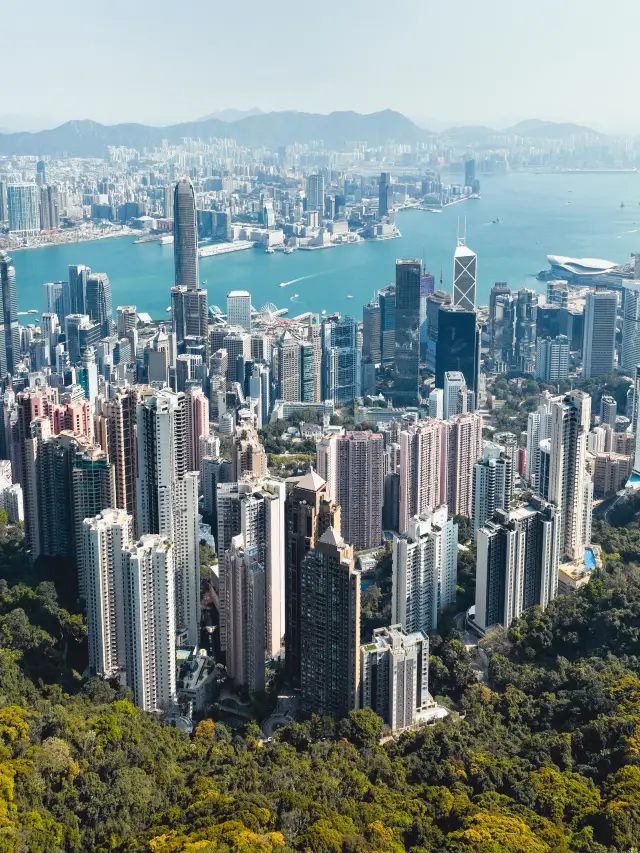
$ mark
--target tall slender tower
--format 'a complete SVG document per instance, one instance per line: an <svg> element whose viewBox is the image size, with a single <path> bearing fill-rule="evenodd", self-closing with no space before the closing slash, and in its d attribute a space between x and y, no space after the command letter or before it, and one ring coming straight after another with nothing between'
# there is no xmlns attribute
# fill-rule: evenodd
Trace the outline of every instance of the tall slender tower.
<svg viewBox="0 0 640 853"><path fill-rule="evenodd" d="M586 471L586 441L590 426L591 406L591 397L584 392L572 391L563 398L555 398L551 404L551 450L549 470L549 484L548 499L559 509L559 557L573 560L582 559L586 532L590 530L592 509L589 494L590 475Z"/></svg>
<svg viewBox="0 0 640 853"><path fill-rule="evenodd" d="M391 393L395 406L414 406L418 404L419 398L420 301L421 260L396 260L395 348L394 353L394 379Z"/></svg>
<svg viewBox="0 0 640 853"><path fill-rule="evenodd" d="M400 503L399 526L400 532L407 531L411 517L434 509L446 501L447 478L446 473L446 426L441 420L430 418L409 426L399 434L400 454Z"/></svg>
<svg viewBox="0 0 640 853"><path fill-rule="evenodd" d="M475 463L482 454L482 416L477 413L468 413L455 416L450 423L448 430L448 455L447 499L450 512L454 515L460 514L469 517L473 516L473 475Z"/></svg>
<svg viewBox="0 0 640 853"><path fill-rule="evenodd" d="M174 192L174 250L175 286L184 286L190 290L197 290L199 285L198 270L198 252L197 223L195 193L192 183L188 179L184 178L176 184Z"/></svg>
<svg viewBox="0 0 640 853"><path fill-rule="evenodd" d="M136 510L136 485L137 463L136 424L137 403L141 393L137 386L124 389L117 389L112 399L102 401L100 412L95 418L96 441L100 444L108 459L114 466L116 493L116 506L126 510L130 515L135 516Z"/></svg>
<svg viewBox="0 0 640 853"><path fill-rule="evenodd" d="M463 309L473 311L476 306L477 255L466 244L466 238L458 238L458 243L454 255L453 306L461 306Z"/></svg>
<svg viewBox="0 0 640 853"><path fill-rule="evenodd" d="M187 629L189 642L194 645L198 644L199 630L200 603L198 515L198 473L187 471L187 452L185 402L184 394L163 390L144 396L137 409L137 441L138 451L136 527L139 534L155 534L169 538L174 545L176 622L179 628Z"/></svg>
<svg viewBox="0 0 640 853"><path fill-rule="evenodd" d="M170 707L176 699L176 672L175 641L176 625L174 549L170 541L160 536L146 534L134 543L123 547L121 552L123 584L125 590L123 614L127 684L132 688L135 705L152 713Z"/></svg>
<svg viewBox="0 0 640 853"><path fill-rule="evenodd" d="M82 524L82 548L86 556L86 599L89 657L89 666L93 672L103 677L112 677L125 667L124 618L124 598L125 592L122 580L122 550L133 541L133 518L123 510L106 509L94 517L85 518Z"/></svg>
<svg viewBox="0 0 640 853"><path fill-rule="evenodd" d="M340 531L340 508L328 500L327 484L316 472L312 471L291 485L286 500L285 517L285 630L286 666L289 678L295 686L300 686L300 661L302 637L301 564L307 552L311 549L329 526Z"/></svg>
<svg viewBox="0 0 640 853"><path fill-rule="evenodd" d="M17 314L17 297L15 269L10 256L4 252L0 252L0 380L14 373L20 358L20 338Z"/></svg>
<svg viewBox="0 0 640 853"><path fill-rule="evenodd" d="M335 446L336 460L336 497L341 509L341 531L346 542L358 551L378 547L382 540L383 470L383 438L381 434L364 431L356 431L337 437Z"/></svg>
<svg viewBox="0 0 640 853"><path fill-rule="evenodd" d="M360 635L360 573L354 569L353 550L333 527L329 527L302 559L300 569L301 640L300 647L301 695L304 703L318 714L344 715L359 705L360 671L359 639Z"/></svg>

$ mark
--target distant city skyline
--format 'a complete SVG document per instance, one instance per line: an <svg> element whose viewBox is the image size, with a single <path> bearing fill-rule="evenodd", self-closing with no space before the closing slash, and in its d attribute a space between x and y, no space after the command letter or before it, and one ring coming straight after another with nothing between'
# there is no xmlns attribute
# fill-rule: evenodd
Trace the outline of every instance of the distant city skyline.
<svg viewBox="0 0 640 853"><path fill-rule="evenodd" d="M346 63L333 63L318 76L295 73L308 62L308 38L288 38L284 21L299 33L311 33L318 44L330 44L336 35L336 19L333 15L318 16L315 8L285 2L277 14L268 14L253 0L243 6L241 41L236 9L190 0L177 22L172 4L162 3L153 11L118 0L87 13L80 0L63 0L62 7L37 0L27 8L10 1L7 18L14 36L2 46L5 64L22 70L3 94L3 107L8 115L31 117L46 116L55 102L57 120L88 118L105 123L136 121L161 124L191 120L218 109L259 107L266 111L290 109L318 112L346 109L369 112L391 107L411 116L452 117L456 122L497 124L497 117L527 117L595 124L599 129L624 132L640 128L640 121L629 118L626 91L640 70L635 35L640 18L640 8L630 0L619 0L603 15L593 0L583 3L578 16L573 5L541 0L533 15L527 6L494 0L491 10L467 0L449 6L431 3L417 4L402 0L394 4L392 16L383 0L344 5L339 22ZM97 63L80 76L74 63L60 63L50 75L50 44L89 46L99 32L99 44L126 60L112 64L107 75ZM151 54L147 70L139 64L141 39L162 46L160 66ZM216 90L225 89L225 103L220 103L211 84L211 45L215 46ZM250 57L249 45L269 46L261 52L259 75ZM354 86L365 73L367 82L354 98ZM178 46L176 24L184 28L185 41ZM24 41L29 38L30 61L24 64ZM134 75L127 57L136 59ZM160 77L148 72L156 66Z"/></svg>

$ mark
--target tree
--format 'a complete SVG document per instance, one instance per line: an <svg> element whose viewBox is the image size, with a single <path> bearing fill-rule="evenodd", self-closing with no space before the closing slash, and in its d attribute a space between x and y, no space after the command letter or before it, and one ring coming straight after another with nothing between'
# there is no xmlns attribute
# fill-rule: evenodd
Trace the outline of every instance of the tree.
<svg viewBox="0 0 640 853"><path fill-rule="evenodd" d="M350 711L348 717L340 722L338 729L339 734L358 746L364 748L374 747L380 740L384 727L383 720L369 708Z"/></svg>

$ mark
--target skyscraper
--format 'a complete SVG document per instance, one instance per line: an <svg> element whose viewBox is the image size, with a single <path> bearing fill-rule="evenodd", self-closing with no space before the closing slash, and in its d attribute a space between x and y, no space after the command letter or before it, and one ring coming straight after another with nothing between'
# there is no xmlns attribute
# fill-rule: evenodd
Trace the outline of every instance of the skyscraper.
<svg viewBox="0 0 640 853"><path fill-rule="evenodd" d="M549 489L548 498L558 509L558 552L561 559L577 560L583 557L584 546L589 543L585 536L591 525L591 501L589 497L590 476L586 473L586 438L590 428L591 396L579 391L573 391L562 397L551 400L551 454L549 470Z"/></svg>
<svg viewBox="0 0 640 853"><path fill-rule="evenodd" d="M436 387L444 389L444 374L448 371L460 371L464 376L468 390L473 392L477 405L480 373L481 334L475 311L462 309L458 306L450 306L442 305L438 312L438 338L436 352L435 375Z"/></svg>
<svg viewBox="0 0 640 853"><path fill-rule="evenodd" d="M137 502L136 525L138 534L156 534L169 538L175 547L175 591L176 621L179 628L187 630L190 644L197 644L199 635L200 601L198 513L198 473L187 471L187 451L185 401L184 394L163 390L144 396L137 406Z"/></svg>
<svg viewBox="0 0 640 853"><path fill-rule="evenodd" d="M389 214L393 209L393 192L391 184L391 178L390 173L382 172L379 179L379 217L381 218L389 215Z"/></svg>
<svg viewBox="0 0 640 853"><path fill-rule="evenodd" d="M363 359L369 358L374 365L380 363L382 358L381 351L381 308L378 299L374 298L369 304L364 306L363 311L363 344L362 351Z"/></svg>
<svg viewBox="0 0 640 853"><path fill-rule="evenodd" d="M128 305L124 306L118 306L116 310L117 316L117 332L120 338L126 337L128 333L136 329L137 325L137 310L135 305Z"/></svg>
<svg viewBox="0 0 640 853"><path fill-rule="evenodd" d="M544 608L557 594L558 567L558 511L556 507L538 498L532 498L531 502L509 511L497 510L492 521L488 522L477 531L477 569L475 622L483 632L497 624L506 628L527 608L538 605Z"/></svg>
<svg viewBox="0 0 640 853"><path fill-rule="evenodd" d="M7 196L9 227L10 232L23 237L33 236L39 233L40 227L39 192L38 187L35 183L17 183L7 185Z"/></svg>
<svg viewBox="0 0 640 853"><path fill-rule="evenodd" d="M433 632L436 628L439 615L455 602L456 590L457 568L458 527L449 515L445 505L411 518L407 532L393 537L392 611L392 621L399 624L409 633L416 631Z"/></svg>
<svg viewBox="0 0 640 853"><path fill-rule="evenodd" d="M604 394L601 399L600 412L600 425L602 426L606 424L615 430L617 413L617 404L615 399L609 395Z"/></svg>
<svg viewBox="0 0 640 853"><path fill-rule="evenodd" d="M366 431L357 431L338 436L335 441L335 458L336 498L341 510L341 532L345 540L357 551L378 547L382 540L383 474L383 435Z"/></svg>
<svg viewBox="0 0 640 853"><path fill-rule="evenodd" d="M400 463L399 467L400 487L399 529L402 533L407 530L412 517L434 509L446 500L446 443L446 427L441 420L430 418L412 425L401 431L399 436L400 452Z"/></svg>
<svg viewBox="0 0 640 853"><path fill-rule="evenodd" d="M453 296L453 305L473 312L476 306L477 255L466 245L464 238L459 238L454 255Z"/></svg>
<svg viewBox="0 0 640 853"><path fill-rule="evenodd" d="M434 703L428 691L429 640L423 632L406 633L399 624L374 630L371 642L361 647L361 706L371 708L394 731L399 731L416 725L419 713Z"/></svg>
<svg viewBox="0 0 640 853"><path fill-rule="evenodd" d="M82 314L88 313L86 310L86 298L87 280L92 271L89 267L81 265L71 265L69 268L69 307L65 313ZM64 315L60 315L61 321Z"/></svg>
<svg viewBox="0 0 640 853"><path fill-rule="evenodd" d="M448 424L447 484L447 501L451 515L461 515L473 517L473 472L476 461L482 455L482 416L476 412L454 416Z"/></svg>
<svg viewBox="0 0 640 853"><path fill-rule="evenodd" d="M20 335L17 314L17 295L15 270L11 257L4 252L0 252L0 364L0 379L4 379L8 375L13 375L18 365L20 357Z"/></svg>
<svg viewBox="0 0 640 853"><path fill-rule="evenodd" d="M640 284L634 282L625 284L624 293L622 340L620 366L628 370L634 370L640 362Z"/></svg>
<svg viewBox="0 0 640 853"><path fill-rule="evenodd" d="M246 550L242 534L232 537L230 546L224 553L221 561L225 564L220 568L226 577L228 641L226 651L226 662L227 672L236 685L246 688L250 695L265 688L265 573L257 558L256 550Z"/></svg>
<svg viewBox="0 0 640 853"><path fill-rule="evenodd" d="M616 329L617 307L618 296L615 291L597 290L593 293L589 293L586 300L584 318L583 357L583 378L599 377L611 372L614 368Z"/></svg>
<svg viewBox="0 0 640 853"><path fill-rule="evenodd" d="M171 289L171 302L174 334L175 332L177 344L183 345L186 337L202 338L205 342L208 334L208 291L199 287L189 288L185 286L176 286Z"/></svg>
<svg viewBox="0 0 640 853"><path fill-rule="evenodd" d="M170 540L158 535L145 534L134 543L122 547L122 571L124 590L123 620L125 645L124 656L127 684L132 688L134 704L146 711L153 712L168 709L176 700L176 657L175 653L176 615L175 588L176 588L174 547Z"/></svg>
<svg viewBox="0 0 640 853"><path fill-rule="evenodd" d="M51 186L43 186L40 190L39 206L40 226L41 230L46 231L55 230L59 228L59 206L57 190Z"/></svg>
<svg viewBox="0 0 640 853"><path fill-rule="evenodd" d="M299 480L289 485L287 493L285 511L285 660L288 677L293 685L300 687L300 662L302 637L301 564L306 554L330 526L340 529L340 507L328 500L327 483L316 473L312 471Z"/></svg>
<svg viewBox="0 0 640 853"><path fill-rule="evenodd" d="M308 176L306 183L307 203L307 211L317 211L319 220L324 216L325 206L325 194L324 177L320 174L313 174Z"/></svg>
<svg viewBox="0 0 640 853"><path fill-rule="evenodd" d="M475 539L479 528L492 518L496 509L510 510L513 490L512 461L499 444L492 442L485 442L482 456L476 463L474 467L473 494L473 534Z"/></svg>
<svg viewBox="0 0 640 853"><path fill-rule="evenodd" d="M188 179L184 178L176 184L174 192L174 251L175 287L185 287L189 290L195 290L199 289L197 220L195 194L192 183Z"/></svg>
<svg viewBox="0 0 640 853"><path fill-rule="evenodd" d="M185 395L185 404L187 447L187 469L191 471L199 471L201 459L200 452L200 439L209 434L209 400L200 387L188 386Z"/></svg>
<svg viewBox="0 0 640 853"><path fill-rule="evenodd" d="M548 382L567 381L569 372L570 340L565 336L560 335L554 338L538 338L536 342L536 360L535 373L536 379Z"/></svg>
<svg viewBox="0 0 640 853"><path fill-rule="evenodd" d="M174 214L174 188L170 185L168 185L163 188L163 213L166 218L173 218Z"/></svg>
<svg viewBox="0 0 640 853"><path fill-rule="evenodd" d="M116 676L119 670L125 667L124 611L125 590L122 575L122 550L133 541L133 518L123 510L107 508L93 518L85 518L82 523L82 549L87 569L86 578L86 599L89 666L92 672L102 677L110 678Z"/></svg>
<svg viewBox="0 0 640 853"><path fill-rule="evenodd" d="M245 290L235 290L227 293L227 321L229 325L244 328L246 331L251 332L251 294Z"/></svg>
<svg viewBox="0 0 640 853"><path fill-rule="evenodd" d="M383 364L392 364L394 360L395 348L395 325L396 303L396 291L394 285L379 291L381 344L381 356Z"/></svg>
<svg viewBox="0 0 640 853"><path fill-rule="evenodd" d="M540 442L551 437L551 404L554 397L546 390L539 398L539 404L535 411L528 414L527 429L526 460L525 476L529 484L538 494L542 494L540 490Z"/></svg>
<svg viewBox="0 0 640 853"><path fill-rule="evenodd" d="M115 505L135 517L136 505L137 446L136 440L137 404L141 394L139 388L135 386L116 390L112 398L101 401L99 412L95 417L96 440L106 454L108 459L114 465L115 485Z"/></svg>
<svg viewBox="0 0 640 853"><path fill-rule="evenodd" d="M302 559L300 566L300 604L301 616L300 669L301 702L318 714L342 716L358 707L360 684L360 574L355 568L352 549L333 527L328 527Z"/></svg>
<svg viewBox="0 0 640 853"><path fill-rule="evenodd" d="M515 360L518 370L528 373L533 372L535 355L538 294L531 289L521 288L516 295Z"/></svg>
<svg viewBox="0 0 640 853"><path fill-rule="evenodd" d="M469 407L469 396L464 375L459 371L447 371L444 375L443 402L443 416L444 420L448 420L455 415L468 412ZM475 408L475 404L471 408Z"/></svg>
<svg viewBox="0 0 640 853"><path fill-rule="evenodd" d="M339 405L351 402L361 395L361 371L360 362L361 354L357 344L358 328L356 321L350 317L325 320L322 325L322 370L323 374L322 393L322 400L331 400Z"/></svg>
<svg viewBox="0 0 640 853"><path fill-rule="evenodd" d="M391 395L395 406L416 406L419 401L419 376L420 290L421 260L396 260L396 298L395 323L394 377Z"/></svg>
<svg viewBox="0 0 640 853"><path fill-rule="evenodd" d="M92 321L101 324L103 336L111 335L113 320L111 288L109 279L106 273L92 273L87 276L85 299L85 311L90 317Z"/></svg>

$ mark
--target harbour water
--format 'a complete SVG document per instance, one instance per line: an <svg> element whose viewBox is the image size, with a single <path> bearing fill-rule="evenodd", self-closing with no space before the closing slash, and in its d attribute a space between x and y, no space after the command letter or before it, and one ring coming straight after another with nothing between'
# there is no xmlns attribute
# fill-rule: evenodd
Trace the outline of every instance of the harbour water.
<svg viewBox="0 0 640 853"><path fill-rule="evenodd" d="M507 281L512 288L531 287L542 291L544 286L534 278L538 271L547 267L546 254L601 258L617 262L627 261L631 252L640 251L640 174L609 173L589 174L535 174L529 172L482 178L482 197L447 208L437 214L413 210L400 212L396 219L403 238L341 246L321 251L266 254L262 249L200 259L200 278L209 291L209 302L224 309L226 293L233 289L249 289L256 309L268 301L289 310L289 317L307 311L338 311L361 318L361 307L377 289L393 281L395 258L421 257L438 281L442 264L444 288L451 290L453 254L458 228L466 227L467 243L478 255L478 303L485 304L494 281ZM173 283L173 246L156 243L134 244L132 237L113 239L14 252L20 311L44 310L42 283L67 278L69 264L85 264L109 275L112 287L113 305L132 304L158 318L168 317L169 290Z"/></svg>

